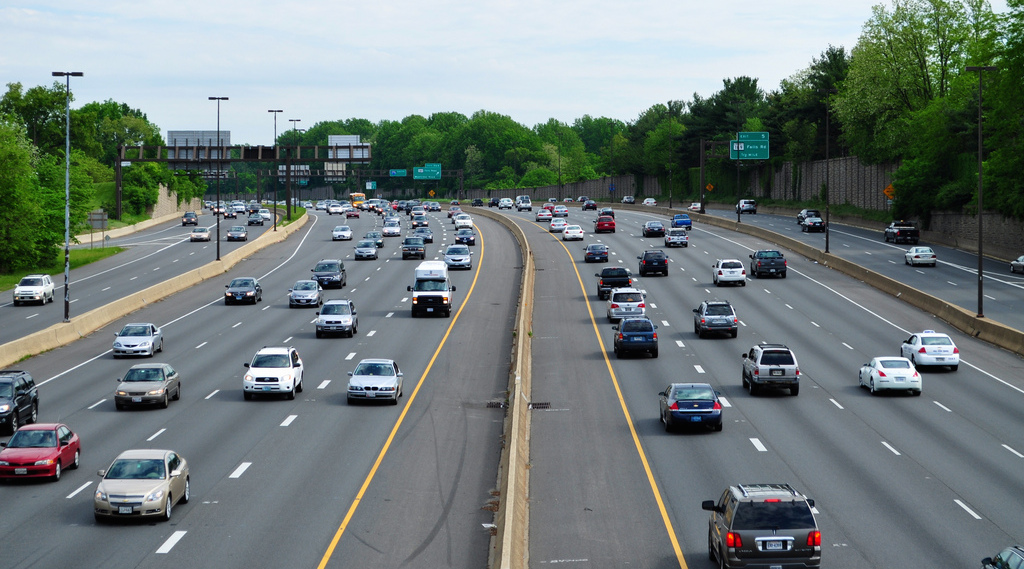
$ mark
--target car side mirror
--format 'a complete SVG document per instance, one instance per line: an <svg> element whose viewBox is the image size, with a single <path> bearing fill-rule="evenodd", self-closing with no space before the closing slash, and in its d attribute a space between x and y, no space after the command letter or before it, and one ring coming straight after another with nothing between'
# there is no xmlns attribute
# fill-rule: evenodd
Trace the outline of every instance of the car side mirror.
<svg viewBox="0 0 1024 569"><path fill-rule="evenodd" d="M744 354L741 354L741 358L745 360L746 359L748 359L748 355L746 353L742 353Z"/></svg>
<svg viewBox="0 0 1024 569"><path fill-rule="evenodd" d="M617 325L613 325L611 328L616 331L619 330L619 326Z"/></svg>
<svg viewBox="0 0 1024 569"><path fill-rule="evenodd" d="M412 286L410 285L411 286L407 286L407 291L412 291Z"/></svg>
<svg viewBox="0 0 1024 569"><path fill-rule="evenodd" d="M694 308L696 309L692 309L693 314L694 313L698 313L698 309Z"/></svg>
<svg viewBox="0 0 1024 569"><path fill-rule="evenodd" d="M749 256L749 258L753 259L754 257L754 255L752 254L747 256Z"/></svg>
<svg viewBox="0 0 1024 569"><path fill-rule="evenodd" d="M180 469L176 469L171 472L171 477L177 477L181 475L182 474L182 470Z"/></svg>
<svg viewBox="0 0 1024 569"><path fill-rule="evenodd" d="M225 288L229 288L229 285L225 285Z"/></svg>
<svg viewBox="0 0 1024 569"><path fill-rule="evenodd" d="M105 469L101 469L97 471L97 475L100 477L104 477L106 473L106 471Z"/></svg>
<svg viewBox="0 0 1024 569"><path fill-rule="evenodd" d="M457 291L455 286L451 286L450 290L453 292Z"/></svg>
<svg viewBox="0 0 1024 569"><path fill-rule="evenodd" d="M659 396L668 397L667 392L663 391L658 393Z"/></svg>
<svg viewBox="0 0 1024 569"><path fill-rule="evenodd" d="M641 259L644 257L640 256L637 256L637 259Z"/></svg>
<svg viewBox="0 0 1024 569"><path fill-rule="evenodd" d="M992 564L992 558L990 557L986 557L981 560L982 566L984 567L991 566Z"/></svg>
<svg viewBox="0 0 1024 569"><path fill-rule="evenodd" d="M703 510L712 511L718 511L715 505L715 502L711 500L706 500L702 502L701 506Z"/></svg>
<svg viewBox="0 0 1024 569"><path fill-rule="evenodd" d="M398 377L402 377L404 376L403 372L398 372L397 375Z"/></svg>
<svg viewBox="0 0 1024 569"><path fill-rule="evenodd" d="M244 367L248 368L250 367L250 363L248 362L243 363L243 365Z"/></svg>
<svg viewBox="0 0 1024 569"><path fill-rule="evenodd" d="M599 273L595 273L594 277L595 276L596 277L600 277L600 274Z"/></svg>
<svg viewBox="0 0 1024 569"><path fill-rule="evenodd" d="M353 376L353 372L350 371L348 372L347 373L348 376Z"/></svg>
<svg viewBox="0 0 1024 569"><path fill-rule="evenodd" d="M814 500L808 498L806 501L808 505L810 508L814 508L815 504Z"/></svg>

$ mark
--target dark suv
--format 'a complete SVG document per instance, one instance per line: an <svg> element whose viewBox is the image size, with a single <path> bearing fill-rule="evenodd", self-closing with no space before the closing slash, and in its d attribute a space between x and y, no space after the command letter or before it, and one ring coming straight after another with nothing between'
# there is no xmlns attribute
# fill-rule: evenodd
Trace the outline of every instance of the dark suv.
<svg viewBox="0 0 1024 569"><path fill-rule="evenodd" d="M720 567L792 567L807 568L820 567L821 555L821 536L813 513L814 501L799 493L788 484L755 484L730 486L716 502L709 500L702 502L702 509L710 511L708 542L708 559L718 562Z"/></svg>
<svg viewBox="0 0 1024 569"><path fill-rule="evenodd" d="M728 332L732 338L736 338L738 333L738 319L732 305L727 301L705 301L697 308L693 309L694 317L694 331L700 338L704 338L709 332Z"/></svg>
<svg viewBox="0 0 1024 569"><path fill-rule="evenodd" d="M791 396L797 396L799 392L799 382L800 370L794 354L787 346L780 344L766 344L754 345L748 353L742 354L743 361L742 382L744 388L748 388L752 396L763 387L770 387L789 388Z"/></svg>
<svg viewBox="0 0 1024 569"><path fill-rule="evenodd" d="M23 424L35 423L38 417L38 395L34 380L28 372L19 370L2 370L0 374L0 426L12 434Z"/></svg>
<svg viewBox="0 0 1024 569"><path fill-rule="evenodd" d="M185 212L182 218L182 226L191 225L198 226L198 217L196 213L191 211L189 212Z"/></svg>
<svg viewBox="0 0 1024 569"><path fill-rule="evenodd" d="M323 259L317 263L311 271L313 274L313 279L320 283L322 288L343 288L347 283L347 277L343 261L331 259Z"/></svg>
<svg viewBox="0 0 1024 569"><path fill-rule="evenodd" d="M668 259L663 250L647 250L641 255L636 258L640 259L638 272L641 276L645 276L650 273L660 273L666 276L669 274L668 263Z"/></svg>

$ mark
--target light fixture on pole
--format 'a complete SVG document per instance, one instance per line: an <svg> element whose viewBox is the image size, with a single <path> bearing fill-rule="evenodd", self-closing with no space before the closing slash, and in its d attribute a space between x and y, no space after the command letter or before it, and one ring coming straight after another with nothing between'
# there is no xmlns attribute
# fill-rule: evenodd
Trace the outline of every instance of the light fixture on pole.
<svg viewBox="0 0 1024 569"><path fill-rule="evenodd" d="M221 172L221 165L219 160L222 159L223 147L220 134L220 102L228 100L228 97L216 97L212 96L208 99L217 101L217 138L218 152L217 156L218 160L217 165L217 202L219 207L221 202L220 182ZM223 214L217 217L217 231L216 254L216 260L221 260L220 251L221 236L220 227L220 220Z"/></svg>
<svg viewBox="0 0 1024 569"><path fill-rule="evenodd" d="M977 317L984 318L983 305L983 193L982 189L983 151L982 124L983 120L982 109L982 71L997 71L997 66L966 66L966 72L978 72L979 79L978 102L978 194L977 198L978 206L977 216L978 220L978 254L977 285Z"/></svg>
<svg viewBox="0 0 1024 569"><path fill-rule="evenodd" d="M274 134L275 160L280 159L276 148L277 146L277 114L283 112L283 110L269 109L268 113L274 113ZM273 186L275 189L273 195L274 197L273 201L275 206L273 210L273 230L277 231L276 217L277 219L276 210L276 198L277 194L276 187L276 182Z"/></svg>
<svg viewBox="0 0 1024 569"><path fill-rule="evenodd" d="M70 307L69 284L70 262L70 77L82 77L84 72L60 72L54 71L51 76L66 78L66 142L65 157L66 161L65 184L65 250L64 295L64 322L70 322Z"/></svg>

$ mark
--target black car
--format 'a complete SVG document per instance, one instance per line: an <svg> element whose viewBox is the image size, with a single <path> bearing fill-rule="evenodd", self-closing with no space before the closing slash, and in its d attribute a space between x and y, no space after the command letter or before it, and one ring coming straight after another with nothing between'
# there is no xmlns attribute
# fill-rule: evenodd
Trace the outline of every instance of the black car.
<svg viewBox="0 0 1024 569"><path fill-rule="evenodd" d="M481 198L475 198L474 200L473 198L471 205L477 207L481 207L485 204Z"/></svg>
<svg viewBox="0 0 1024 569"><path fill-rule="evenodd" d="M822 216L820 211L816 209L803 209L797 214L796 218L798 224L803 223L804 220L808 218L813 217L821 218Z"/></svg>
<svg viewBox="0 0 1024 569"><path fill-rule="evenodd" d="M606 216L615 217L615 211L610 207L603 207L598 212L598 217Z"/></svg>
<svg viewBox="0 0 1024 569"><path fill-rule="evenodd" d="M424 239L421 237L406 237L403 242L401 247L403 260L411 257L415 257L421 259L425 259L425 252Z"/></svg>
<svg viewBox="0 0 1024 569"><path fill-rule="evenodd" d="M343 288L347 283L347 276L343 262L335 259L323 259L317 263L311 271L313 274L313 279L319 282L322 288Z"/></svg>
<svg viewBox="0 0 1024 569"><path fill-rule="evenodd" d="M650 273L660 273L666 276L669 274L668 263L668 259L663 250L651 249L653 250L647 250L641 255L637 257L640 262L638 271L641 276L645 276Z"/></svg>
<svg viewBox="0 0 1024 569"><path fill-rule="evenodd" d="M642 228L642 233L643 237L664 237L665 233L665 227L663 223L659 221L647 221Z"/></svg>
<svg viewBox="0 0 1024 569"><path fill-rule="evenodd" d="M802 232L825 232L825 222L819 217L806 217L801 224Z"/></svg>
<svg viewBox="0 0 1024 569"><path fill-rule="evenodd" d="M591 210L598 210L597 203L593 200L588 200L582 203L582 211Z"/></svg>
<svg viewBox="0 0 1024 569"><path fill-rule="evenodd" d="M423 239L424 243L434 243L433 235L431 229L428 227L417 227L412 234L413 237L419 237Z"/></svg>
<svg viewBox="0 0 1024 569"><path fill-rule="evenodd" d="M717 502L710 500L702 502L702 509L710 512L708 539L708 554L721 568L742 567L793 567L810 568L821 567L821 535L813 513L814 501L799 493L788 484L739 484L726 489Z"/></svg>
<svg viewBox="0 0 1024 569"><path fill-rule="evenodd" d="M228 218L237 218L237 214L233 207L234 206L226 206L223 210L223 218L227 219Z"/></svg>
<svg viewBox="0 0 1024 569"><path fill-rule="evenodd" d="M413 215L411 219L411 228L425 227L429 227L429 221L426 215Z"/></svg>
<svg viewBox="0 0 1024 569"><path fill-rule="evenodd" d="M265 220L262 215L257 212L256 213L252 213L248 215L247 221L247 225L257 225L264 226Z"/></svg>
<svg viewBox="0 0 1024 569"><path fill-rule="evenodd" d="M232 226L227 230L226 237L227 241L247 241L247 230L245 226Z"/></svg>
<svg viewBox="0 0 1024 569"><path fill-rule="evenodd" d="M476 238L475 233L472 229L466 228L458 230L455 236L455 243L470 245L475 245Z"/></svg>
<svg viewBox="0 0 1024 569"><path fill-rule="evenodd" d="M225 304L240 303L250 303L255 304L262 300L262 288L257 279L249 277L234 278L226 287L225 298Z"/></svg>
<svg viewBox="0 0 1024 569"><path fill-rule="evenodd" d="M613 340L613 350L617 357L621 358L625 354L638 352L651 354L654 358L658 358L658 339L656 331L657 326L648 318L623 318L618 325L611 327L615 332Z"/></svg>
<svg viewBox="0 0 1024 569"><path fill-rule="evenodd" d="M0 375L0 425L12 435L23 424L35 423L38 417L38 393L33 378L27 371L15 370L1 370Z"/></svg>
<svg viewBox="0 0 1024 569"><path fill-rule="evenodd" d="M589 244L585 250L585 262L608 262L608 247L604 244Z"/></svg>
<svg viewBox="0 0 1024 569"><path fill-rule="evenodd" d="M198 215L194 212L185 212L182 218L182 226L191 225L198 225Z"/></svg>
<svg viewBox="0 0 1024 569"><path fill-rule="evenodd" d="M500 199L496 197L491 197L488 203L488 207L495 207L499 206L500 202Z"/></svg>

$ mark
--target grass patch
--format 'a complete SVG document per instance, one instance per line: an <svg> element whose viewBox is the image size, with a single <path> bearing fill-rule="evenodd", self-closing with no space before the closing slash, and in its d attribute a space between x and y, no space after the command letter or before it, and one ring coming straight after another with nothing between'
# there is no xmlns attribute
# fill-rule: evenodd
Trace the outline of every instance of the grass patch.
<svg viewBox="0 0 1024 569"><path fill-rule="evenodd" d="M290 220L283 216L285 210L284 206L277 206L282 211L282 217L278 220L277 225L280 227L286 226L305 215L306 213L306 209L298 206L292 206L292 219Z"/></svg>
<svg viewBox="0 0 1024 569"><path fill-rule="evenodd" d="M49 274L55 276L64 274L64 252L61 248L55 252L52 263L45 266L41 266L29 271L0 275L0 290L12 290L25 275L41 273ZM91 249L71 249L70 254L70 267L74 269L100 260L121 252L125 249L121 247L108 247L102 248L98 247ZM60 278L54 278L58 286L62 286L64 281Z"/></svg>

